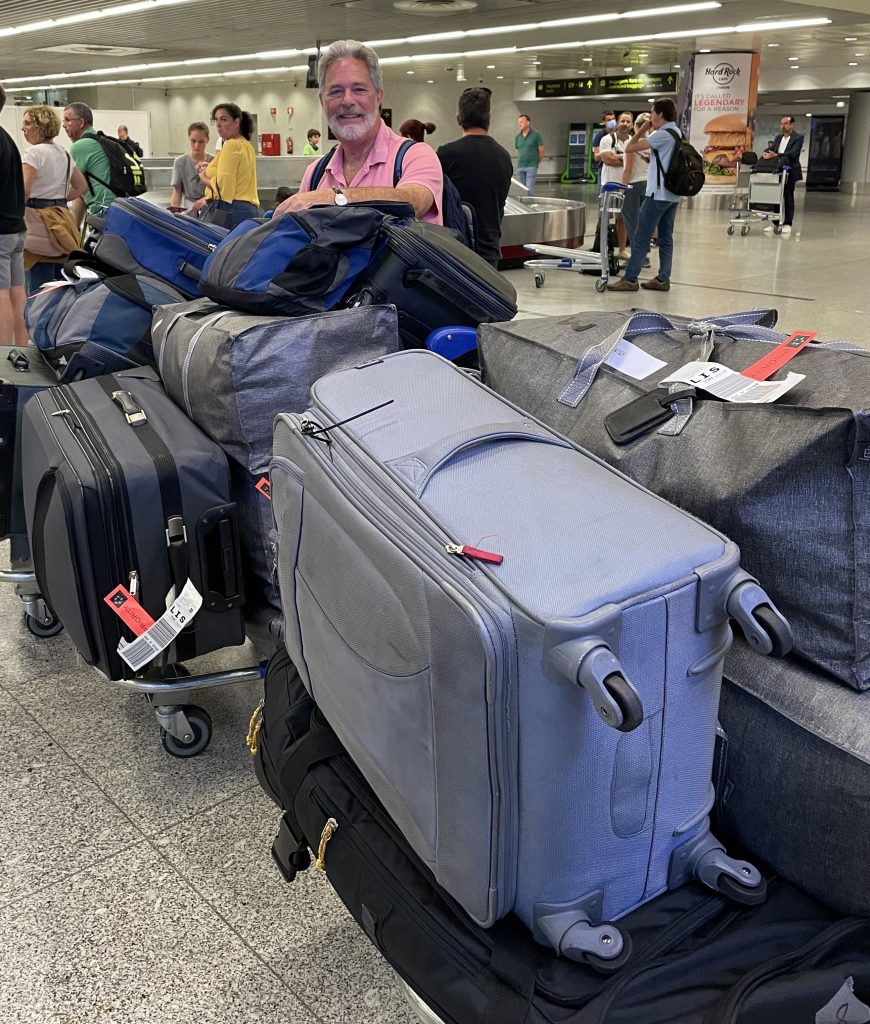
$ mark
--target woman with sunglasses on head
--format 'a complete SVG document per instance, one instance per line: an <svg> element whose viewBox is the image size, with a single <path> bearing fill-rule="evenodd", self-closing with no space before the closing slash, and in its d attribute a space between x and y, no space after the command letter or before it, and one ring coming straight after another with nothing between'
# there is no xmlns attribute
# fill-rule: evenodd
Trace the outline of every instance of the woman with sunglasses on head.
<svg viewBox="0 0 870 1024"><path fill-rule="evenodd" d="M54 141L60 130L60 120L55 110L45 104L25 108L22 118L22 131L28 146L22 158L27 232L24 256L27 293L31 294L47 282L60 278L62 264L67 255L79 245L79 228L66 204L88 191L87 181L67 152Z"/></svg>
<svg viewBox="0 0 870 1024"><path fill-rule="evenodd" d="M222 141L221 148L210 162L199 164L200 178L206 186L206 197L194 203L193 210L199 210L208 205L204 219L229 228L260 214L256 172L256 154L249 140L253 132L252 117L233 103L220 103L213 108L211 118Z"/></svg>

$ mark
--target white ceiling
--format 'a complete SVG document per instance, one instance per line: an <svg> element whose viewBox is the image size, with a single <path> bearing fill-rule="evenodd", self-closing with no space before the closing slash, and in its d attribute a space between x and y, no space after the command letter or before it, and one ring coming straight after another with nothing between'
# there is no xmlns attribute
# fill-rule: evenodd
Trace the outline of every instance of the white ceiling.
<svg viewBox="0 0 870 1024"><path fill-rule="evenodd" d="M667 70L697 48L762 50L764 70L784 71L796 62L802 72L822 71L830 93L841 72L870 71L870 0L834 0L835 4L861 10L824 9L796 0L726 0L718 10L651 17L632 16L602 23L519 31L514 26L614 12L642 11L663 6L666 0L595 0L479 0L474 10L456 13L448 0L427 0L428 13L412 13L396 9L392 0L182 0L171 5L75 25L5 36L4 29L114 5L75 0L6 0L0 20L0 80L9 87L64 83L59 74L75 74L69 82L144 81L159 77L305 65L306 54L229 62L217 58L293 48L312 53L317 40L351 37L374 42L381 58L415 55L442 55L504 47L531 48L509 54L470 56L437 56L403 64L384 63L385 78L399 81L408 69L424 80L455 81L457 67L462 67L468 81L523 80L592 74L617 74L631 66L635 72ZM43 49L69 43L140 47L150 51L133 57L47 52ZM502 27L504 32L449 41L388 45L382 41L429 33ZM766 27L775 20L828 16L833 23L824 27L778 30ZM151 70L127 70L131 65L199 59L212 58L207 65ZM705 28L757 24L757 31L705 36ZM656 33L690 31L686 38L642 41L641 37ZM534 47L580 40L584 45L563 49L537 51ZM159 81L159 87L180 88L195 81ZM102 77L86 73L109 68L120 69ZM49 76L24 83L9 81L26 76ZM594 45L594 40L612 40L605 45Z"/></svg>

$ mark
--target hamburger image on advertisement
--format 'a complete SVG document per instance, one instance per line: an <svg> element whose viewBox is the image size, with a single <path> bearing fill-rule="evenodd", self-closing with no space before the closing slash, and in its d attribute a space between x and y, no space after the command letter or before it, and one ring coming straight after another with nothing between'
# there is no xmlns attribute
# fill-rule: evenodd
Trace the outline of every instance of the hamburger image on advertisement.
<svg viewBox="0 0 870 1024"><path fill-rule="evenodd" d="M745 116L738 114L724 114L713 118L706 123L704 131L708 136L708 144L702 152L706 182L712 184L733 184L736 178L738 162L748 143L749 132Z"/></svg>

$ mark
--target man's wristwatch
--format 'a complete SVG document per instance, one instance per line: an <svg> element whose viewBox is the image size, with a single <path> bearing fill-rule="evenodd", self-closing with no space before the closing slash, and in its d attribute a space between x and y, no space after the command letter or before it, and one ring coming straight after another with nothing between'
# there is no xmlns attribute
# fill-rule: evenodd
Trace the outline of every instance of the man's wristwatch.
<svg viewBox="0 0 870 1024"><path fill-rule="evenodd" d="M335 194L335 205L340 206L347 206L349 201L347 196L339 187L333 187Z"/></svg>

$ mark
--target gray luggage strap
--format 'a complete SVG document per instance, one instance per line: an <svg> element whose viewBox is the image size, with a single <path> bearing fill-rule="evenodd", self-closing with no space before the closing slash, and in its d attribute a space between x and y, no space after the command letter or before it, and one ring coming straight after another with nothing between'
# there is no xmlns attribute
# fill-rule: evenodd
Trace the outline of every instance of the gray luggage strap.
<svg viewBox="0 0 870 1024"><path fill-rule="evenodd" d="M600 368L621 341L672 330L684 332L701 339L702 354L708 354L712 349L713 334L716 328L727 328L722 332L733 338L780 343L786 336L769 328L759 326L757 322L772 312L768 310L752 310L697 320L672 319L658 313L645 311L635 313L626 324L586 351L578 363L571 380L557 398L559 403L576 409L591 387Z"/></svg>

